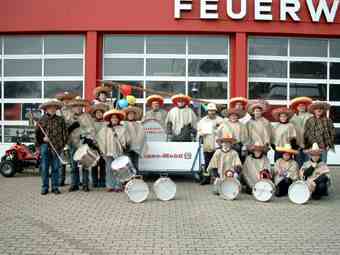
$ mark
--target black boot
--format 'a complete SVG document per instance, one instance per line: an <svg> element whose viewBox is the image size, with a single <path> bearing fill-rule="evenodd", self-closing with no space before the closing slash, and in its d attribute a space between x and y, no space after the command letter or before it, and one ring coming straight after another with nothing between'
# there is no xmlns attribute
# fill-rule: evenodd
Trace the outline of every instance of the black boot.
<svg viewBox="0 0 340 255"><path fill-rule="evenodd" d="M72 185L69 189L69 193L70 192L78 191L79 190L79 186Z"/></svg>
<svg viewBox="0 0 340 255"><path fill-rule="evenodd" d="M89 192L90 190L88 185L83 185L83 191L85 192Z"/></svg>

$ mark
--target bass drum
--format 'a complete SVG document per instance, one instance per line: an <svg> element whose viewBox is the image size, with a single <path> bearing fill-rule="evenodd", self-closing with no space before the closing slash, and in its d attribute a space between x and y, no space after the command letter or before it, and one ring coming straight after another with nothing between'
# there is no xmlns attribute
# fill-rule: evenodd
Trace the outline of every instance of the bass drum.
<svg viewBox="0 0 340 255"><path fill-rule="evenodd" d="M275 191L275 186L273 182L271 180L267 179L263 179L255 183L255 184L252 191L254 198L259 201L263 202L267 202L271 200L274 195Z"/></svg>
<svg viewBox="0 0 340 255"><path fill-rule="evenodd" d="M125 192L127 195L130 201L137 203L140 203L146 200L149 194L149 190L148 186L142 179L134 178L135 179L131 179L126 185L125 188Z"/></svg>
<svg viewBox="0 0 340 255"><path fill-rule="evenodd" d="M220 195L223 199L228 200L235 200L238 196L240 193L241 189L241 185L239 181L235 178L233 177L229 177L231 178L226 178L221 182L220 187Z"/></svg>
<svg viewBox="0 0 340 255"><path fill-rule="evenodd" d="M303 181L299 180L301 181L297 181L291 184L288 191L288 196L291 202L295 203L296 204L304 204L308 202L311 196L311 187L309 183L305 181Z"/></svg>
<svg viewBox="0 0 340 255"><path fill-rule="evenodd" d="M87 144L83 144L85 145L82 145L78 148L73 157L74 160L79 162L80 165L86 168L89 168L95 166L100 158L100 157L99 153L95 150L92 150Z"/></svg>
<svg viewBox="0 0 340 255"><path fill-rule="evenodd" d="M168 177L161 177L154 183L153 188L157 198L162 201L168 201L175 198L177 187L176 189L176 184Z"/></svg>

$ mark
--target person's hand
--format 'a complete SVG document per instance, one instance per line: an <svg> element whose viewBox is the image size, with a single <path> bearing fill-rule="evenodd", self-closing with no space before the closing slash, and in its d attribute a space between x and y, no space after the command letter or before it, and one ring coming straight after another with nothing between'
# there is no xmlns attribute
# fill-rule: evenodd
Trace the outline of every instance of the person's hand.
<svg viewBox="0 0 340 255"><path fill-rule="evenodd" d="M46 135L43 139L43 141L47 143L48 141L49 143L49 139Z"/></svg>

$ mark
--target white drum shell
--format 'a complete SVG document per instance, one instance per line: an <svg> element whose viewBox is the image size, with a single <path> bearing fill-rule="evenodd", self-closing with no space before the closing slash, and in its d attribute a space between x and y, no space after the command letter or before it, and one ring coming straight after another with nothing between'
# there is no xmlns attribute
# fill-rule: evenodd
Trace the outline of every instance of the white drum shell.
<svg viewBox="0 0 340 255"><path fill-rule="evenodd" d="M273 182L270 180L265 179L258 181L254 186L252 192L255 199L262 202L266 202L270 201L273 197L275 192L275 186Z"/></svg>
<svg viewBox="0 0 340 255"><path fill-rule="evenodd" d="M113 175L117 177L121 182L126 182L136 175L136 170L133 166L128 156L120 156L111 163L111 168L113 172Z"/></svg>
<svg viewBox="0 0 340 255"><path fill-rule="evenodd" d="M140 203L146 200L149 194L149 190L148 186L143 180L139 179L132 179L126 184L125 188L125 192L128 196L131 201L136 203Z"/></svg>
<svg viewBox="0 0 340 255"><path fill-rule="evenodd" d="M241 190L241 185L239 181L235 178L231 177L232 178L226 178L221 182L220 187L220 195L223 199L228 200L235 200L238 196Z"/></svg>
<svg viewBox="0 0 340 255"><path fill-rule="evenodd" d="M291 202L295 203L296 204L304 204L308 202L311 196L311 191L310 187L307 182L303 181L296 181L290 185L288 192L288 196Z"/></svg>
<svg viewBox="0 0 340 255"><path fill-rule="evenodd" d="M164 201L168 201L174 199L177 191L176 185L170 178L166 177L161 177L154 183L153 188L153 189L158 199Z"/></svg>
<svg viewBox="0 0 340 255"><path fill-rule="evenodd" d="M73 157L74 160L79 162L80 165L86 168L89 168L95 166L100 158L100 156L98 152L94 150L93 150L86 144L84 144L77 149Z"/></svg>

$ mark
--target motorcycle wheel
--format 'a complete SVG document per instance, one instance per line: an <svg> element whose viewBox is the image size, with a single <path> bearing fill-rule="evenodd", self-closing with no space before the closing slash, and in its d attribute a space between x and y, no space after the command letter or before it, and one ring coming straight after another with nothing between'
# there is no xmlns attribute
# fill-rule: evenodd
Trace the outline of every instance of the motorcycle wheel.
<svg viewBox="0 0 340 255"><path fill-rule="evenodd" d="M16 173L16 171L14 163L10 161L7 160L0 163L0 170L1 174L5 177L13 177Z"/></svg>

